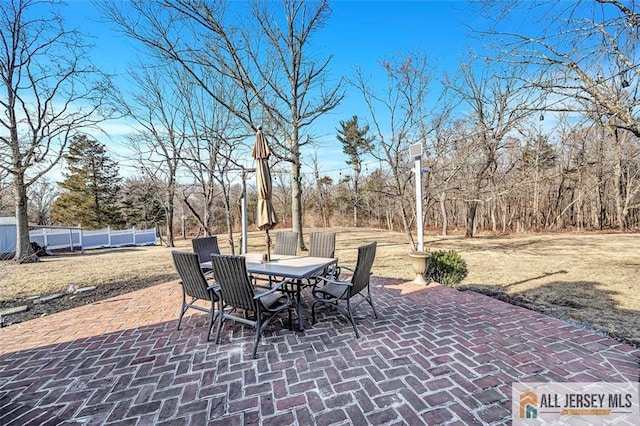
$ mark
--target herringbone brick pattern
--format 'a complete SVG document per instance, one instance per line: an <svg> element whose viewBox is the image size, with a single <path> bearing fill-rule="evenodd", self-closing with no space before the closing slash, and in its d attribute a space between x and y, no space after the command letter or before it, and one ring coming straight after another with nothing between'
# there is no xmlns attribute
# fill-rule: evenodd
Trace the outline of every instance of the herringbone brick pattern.
<svg viewBox="0 0 640 426"><path fill-rule="evenodd" d="M373 290L380 318L375 320L366 306L359 307L361 339L355 339L350 325L332 312L321 309L318 323L302 332L290 332L283 321L275 321L260 344L257 361L251 358L252 329L227 323L220 346L205 340L205 315L198 313L186 317L179 332L175 326L181 295L175 281L0 330L0 425L106 424L157 425L233 425L256 424L274 425L405 424L510 424L511 384L515 381L639 381L640 351L589 331L475 293L455 291L444 287L416 288L412 284L377 278Z"/></svg>

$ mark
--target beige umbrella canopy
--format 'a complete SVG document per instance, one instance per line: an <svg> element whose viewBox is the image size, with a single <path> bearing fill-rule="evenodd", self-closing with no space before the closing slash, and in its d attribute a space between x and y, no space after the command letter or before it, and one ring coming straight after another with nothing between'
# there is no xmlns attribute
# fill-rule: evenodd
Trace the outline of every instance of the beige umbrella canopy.
<svg viewBox="0 0 640 426"><path fill-rule="evenodd" d="M267 255L270 260L270 247L271 243L269 234L269 230L275 227L279 222L272 203L272 181L268 161L268 159L271 153L265 137L260 127L256 134L256 141L251 154L256 161L256 182L258 194L257 207L257 217L256 224L258 229L266 231Z"/></svg>

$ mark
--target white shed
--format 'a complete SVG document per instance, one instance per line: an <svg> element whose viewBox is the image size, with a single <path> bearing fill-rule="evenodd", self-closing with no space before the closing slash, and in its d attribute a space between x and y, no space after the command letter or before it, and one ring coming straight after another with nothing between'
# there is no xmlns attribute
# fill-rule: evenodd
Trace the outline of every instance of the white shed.
<svg viewBox="0 0 640 426"><path fill-rule="evenodd" d="M0 217L0 258L5 259L8 257L12 257L15 253L17 234L16 220L15 217Z"/></svg>

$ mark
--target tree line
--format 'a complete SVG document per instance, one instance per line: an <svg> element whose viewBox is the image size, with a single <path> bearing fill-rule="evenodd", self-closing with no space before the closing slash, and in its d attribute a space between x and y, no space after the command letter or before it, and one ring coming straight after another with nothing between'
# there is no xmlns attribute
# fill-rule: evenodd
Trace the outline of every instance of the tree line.
<svg viewBox="0 0 640 426"><path fill-rule="evenodd" d="M424 224L444 234L460 229L470 238L479 231L508 232L568 229L637 229L640 185L638 105L637 93L640 74L637 47L640 20L635 5L607 0L592 2L513 2L507 7L498 2L469 2L487 25L473 30L487 45L452 73L442 73L429 60L428 52L419 48L381 59L377 70L355 68L344 75L331 78L331 53L314 51L314 38L330 19L329 1L237 2L189 1L101 2L96 5L120 32L139 46L141 60L127 71L132 89L124 94L115 89L111 78L89 64L85 36L67 28L51 1L13 0L2 3L1 81L4 87L0 164L0 184L12 192L1 201L15 210L18 226L17 260L30 261L27 227L29 214L45 221L48 201L52 202L50 220L63 224L74 209L87 208L81 223L163 221L168 244L172 246L178 225L206 234L226 232L231 242L238 225L239 199L247 190L251 200L250 170L245 161L255 131L262 126L280 169L285 164L288 176L275 174L274 201L282 219L302 236L302 226L363 225L402 230L415 248L415 189L409 147L419 143L423 149ZM342 103L348 87L360 99L365 112L337 122L334 134L347 159L343 175L330 177L316 156L307 161L303 154L316 144L313 122ZM101 121L124 116L136 122L126 142L138 169L134 177L120 181L96 138ZM54 201L47 173L64 160L69 170ZM88 182L84 167L91 167L106 186ZM500 23L522 21L518 31L505 31ZM41 8L48 3L54 8L45 20ZM89 158L107 161L104 165L82 163ZM99 175L100 166L111 174Z"/></svg>

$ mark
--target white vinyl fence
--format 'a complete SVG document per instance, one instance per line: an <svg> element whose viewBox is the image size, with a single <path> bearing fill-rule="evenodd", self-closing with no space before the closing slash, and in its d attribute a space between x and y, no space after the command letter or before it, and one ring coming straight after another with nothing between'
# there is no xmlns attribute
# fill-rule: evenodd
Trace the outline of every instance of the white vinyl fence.
<svg viewBox="0 0 640 426"><path fill-rule="evenodd" d="M151 229L139 230L134 227L129 229L113 231L109 228L98 230L84 230L80 228L68 228L64 229L54 228L40 228L29 232L30 240L37 243L42 246L52 250L59 249L79 249L83 251L85 249L130 246L151 245L156 245L156 229Z"/></svg>

